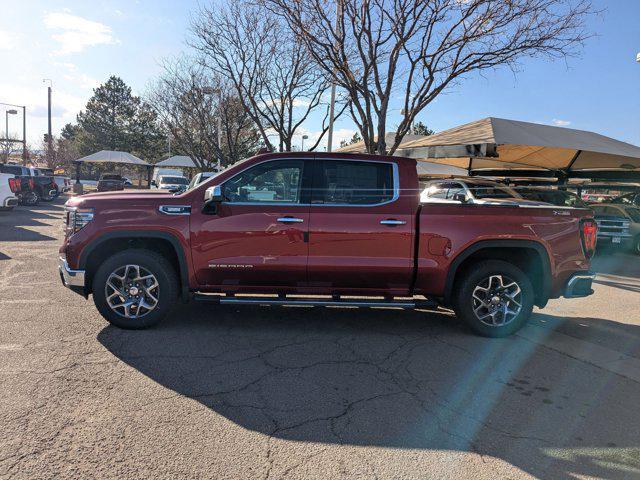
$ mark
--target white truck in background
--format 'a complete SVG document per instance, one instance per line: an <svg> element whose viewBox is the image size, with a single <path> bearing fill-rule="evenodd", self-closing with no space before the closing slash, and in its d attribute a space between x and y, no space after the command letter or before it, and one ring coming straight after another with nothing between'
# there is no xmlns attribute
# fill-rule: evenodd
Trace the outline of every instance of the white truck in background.
<svg viewBox="0 0 640 480"><path fill-rule="evenodd" d="M10 211L19 203L16 194L20 189L20 180L14 175L5 173L0 173L0 211Z"/></svg>

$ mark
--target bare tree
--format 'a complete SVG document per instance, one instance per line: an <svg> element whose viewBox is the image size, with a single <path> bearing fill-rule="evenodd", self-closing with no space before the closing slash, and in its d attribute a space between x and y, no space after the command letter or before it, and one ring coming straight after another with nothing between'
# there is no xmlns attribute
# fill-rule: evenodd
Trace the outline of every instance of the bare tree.
<svg viewBox="0 0 640 480"><path fill-rule="evenodd" d="M269 149L274 150L270 137L277 134L279 151L290 151L296 132L316 108L325 108L325 114L319 137L311 149L315 149L328 129L328 106L325 95L330 85L324 72L319 69L303 44L281 19L262 8L243 0L230 0L227 4L202 8L192 23L193 37L189 43L200 53L203 65L231 81L243 106L257 126L265 144ZM344 111L346 104L342 104L338 111L338 116Z"/></svg>
<svg viewBox="0 0 640 480"><path fill-rule="evenodd" d="M256 0L274 14L284 18L292 31L297 33L318 65L349 94L351 114L360 130L368 151L372 153L393 153L409 130L415 117L449 86L471 73L502 66L515 68L521 58L538 56L563 57L574 54L576 50L589 35L584 29L585 17L593 12L590 0ZM399 95L404 116L398 127L393 145L387 146L385 140L390 102L394 95Z"/></svg>
<svg viewBox="0 0 640 480"><path fill-rule="evenodd" d="M242 106L233 89L218 78L213 78L204 74L202 67L192 63L188 58L174 62L165 62L163 73L151 88L147 95L147 102L156 112L162 125L170 134L173 150L190 156L201 170L210 170L220 158L222 166L231 164L256 152L259 147L259 135L251 119ZM219 116L221 120L221 132L222 144L218 145L218 133L217 128Z"/></svg>
<svg viewBox="0 0 640 480"><path fill-rule="evenodd" d="M7 162L10 155L14 149L13 142L11 138L2 140L0 143L0 162L4 163Z"/></svg>

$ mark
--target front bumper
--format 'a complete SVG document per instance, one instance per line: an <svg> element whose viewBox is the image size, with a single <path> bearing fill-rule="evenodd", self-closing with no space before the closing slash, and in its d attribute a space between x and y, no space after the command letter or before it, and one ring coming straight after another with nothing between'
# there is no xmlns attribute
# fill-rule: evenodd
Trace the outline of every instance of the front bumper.
<svg viewBox="0 0 640 480"><path fill-rule="evenodd" d="M588 272L584 273L576 273L571 276L567 282L565 289L564 296L566 298L580 298L588 296L594 293L592 287L592 283L596 275Z"/></svg>
<svg viewBox="0 0 640 480"><path fill-rule="evenodd" d="M85 270L71 270L65 258L59 256L59 272L61 280L64 286L82 295L85 295L84 291L85 285Z"/></svg>
<svg viewBox="0 0 640 480"><path fill-rule="evenodd" d="M622 233L618 234L607 232L605 232L597 235L597 247L608 247L623 248L625 249L631 246L633 240L633 236L629 234Z"/></svg>

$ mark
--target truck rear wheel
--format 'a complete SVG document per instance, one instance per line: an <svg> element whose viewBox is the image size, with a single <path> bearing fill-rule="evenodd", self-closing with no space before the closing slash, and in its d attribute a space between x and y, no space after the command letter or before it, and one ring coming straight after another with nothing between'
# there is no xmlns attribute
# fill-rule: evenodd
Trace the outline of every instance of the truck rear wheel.
<svg viewBox="0 0 640 480"><path fill-rule="evenodd" d="M99 267L93 278L93 292L94 302L101 315L113 325L126 329L140 329L150 327L160 322L166 315L174 304L177 297L177 277L174 269L166 258L152 251L141 249L130 249L113 255L105 260Z"/></svg>
<svg viewBox="0 0 640 480"><path fill-rule="evenodd" d="M454 301L454 309L457 315L477 334L489 337L504 337L510 335L518 330L527 322L531 315L534 301L534 290L530 280L524 272L514 265L500 260L485 260L477 263L465 270L464 275L457 284Z"/></svg>

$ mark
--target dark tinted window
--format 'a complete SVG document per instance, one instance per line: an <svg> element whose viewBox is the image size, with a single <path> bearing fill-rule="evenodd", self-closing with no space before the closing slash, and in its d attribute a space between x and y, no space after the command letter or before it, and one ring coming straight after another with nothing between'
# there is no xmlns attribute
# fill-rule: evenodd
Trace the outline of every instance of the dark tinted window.
<svg viewBox="0 0 640 480"><path fill-rule="evenodd" d="M0 166L0 170L1 172L20 176L22 175L22 167L11 165L2 165L4 166Z"/></svg>
<svg viewBox="0 0 640 480"><path fill-rule="evenodd" d="M394 195L393 176L393 165L389 163L383 163L359 161L343 161L323 160L318 163L319 167L313 186L312 203L325 204L374 205L392 200Z"/></svg>
<svg viewBox="0 0 640 480"><path fill-rule="evenodd" d="M105 174L100 178L103 180L118 180L118 181L122 180L122 177L120 175L116 174Z"/></svg>

